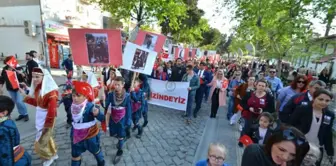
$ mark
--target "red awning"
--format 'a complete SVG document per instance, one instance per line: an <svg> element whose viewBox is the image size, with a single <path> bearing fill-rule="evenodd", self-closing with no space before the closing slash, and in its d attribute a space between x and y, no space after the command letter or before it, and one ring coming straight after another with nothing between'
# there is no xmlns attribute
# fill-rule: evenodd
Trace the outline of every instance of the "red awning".
<svg viewBox="0 0 336 166"><path fill-rule="evenodd" d="M69 37L66 35L57 34L53 33L47 33L47 35L54 37L54 40L59 41L69 42Z"/></svg>

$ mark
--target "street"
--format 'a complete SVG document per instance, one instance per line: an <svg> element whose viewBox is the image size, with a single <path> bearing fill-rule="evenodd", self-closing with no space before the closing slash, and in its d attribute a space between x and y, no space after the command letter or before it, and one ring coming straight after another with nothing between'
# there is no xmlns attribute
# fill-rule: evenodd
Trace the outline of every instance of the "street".
<svg viewBox="0 0 336 166"><path fill-rule="evenodd" d="M126 165L128 166L135 165L139 166L144 165L148 166L153 165L177 165L175 166L193 165L198 161L207 157L208 146L212 142L220 142L227 146L229 152L225 163L227 163L232 166L237 165L241 156L242 149L238 148L237 141L239 133L237 127L228 125L228 122L225 117L226 108L220 107L217 119L209 119L210 103L203 103L202 108L197 118L193 120L191 125L187 126L181 116L183 112L153 105L149 105L149 124L145 129L141 139L135 138L136 132L132 133L132 138L126 142L123 158L117 165ZM55 140L58 147L58 151L59 159L52 165L57 166L65 166L71 164L71 154L70 129L66 129L66 114L62 104L57 111L57 116L55 130ZM32 166L41 166L42 162L33 150L35 138L35 107L27 105L30 120L28 122L20 121L16 122L21 138L21 145L32 155ZM104 153L106 164L108 166L112 166L112 159L117 151L116 147L117 139L109 136L101 131L101 146ZM82 166L96 166L96 161L89 152L85 152L82 157ZM66 82L62 70L58 70L52 69L51 72L57 84ZM18 115L16 107L12 114L14 120ZM4 89L4 96L9 94Z"/></svg>
<svg viewBox="0 0 336 166"><path fill-rule="evenodd" d="M237 164L236 148L238 148L237 144L236 131L233 127L229 126L222 108L217 119L209 119L208 116L210 108L210 104L204 103L199 116L193 120L191 125L187 126L181 116L183 112L161 107L149 105L149 124L145 129L141 139L135 138L136 132L132 133L132 138L126 142L123 158L117 165L125 165L130 166L134 165L141 166L162 166L167 165L186 166L193 165L193 162L201 159L205 159L208 151L208 142L204 140L217 141L223 143L227 146L229 153L225 162L233 166ZM65 128L65 117L63 108L60 108L57 120L57 125L55 129L55 135L59 158L53 165L60 166L70 165L71 161L70 130ZM106 165L112 166L112 159L116 152L116 147L117 139L101 132L101 146L104 153ZM21 143L32 156L34 166L42 165L42 163L38 156L33 151L33 146L35 134L21 139ZM85 152L82 156L82 166L96 166L96 161L89 152ZM34 134L33 119L24 125L24 130L22 123L19 127L21 131L29 130L30 134ZM202 133L209 130L216 131L211 135L206 135ZM205 147L198 148L201 143ZM199 156L195 156L195 154L203 154ZM205 125L210 122L212 125ZM208 129L204 130L205 126Z"/></svg>

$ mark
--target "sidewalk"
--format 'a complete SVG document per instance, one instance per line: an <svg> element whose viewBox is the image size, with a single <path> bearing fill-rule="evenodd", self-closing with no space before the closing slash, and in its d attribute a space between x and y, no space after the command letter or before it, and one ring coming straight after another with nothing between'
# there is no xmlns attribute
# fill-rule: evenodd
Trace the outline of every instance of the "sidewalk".
<svg viewBox="0 0 336 166"><path fill-rule="evenodd" d="M241 148L237 145L240 133L238 129L237 125L229 126L229 122L226 118L227 106L223 107L220 107L218 111L217 118L213 119L207 118L206 125L203 132L202 138L197 148L193 163L194 165L200 160L207 158L208 148L210 143L216 143L216 142L224 144L226 147L228 152L225 161L225 163L232 166L239 166L241 162L242 152L243 154L243 148Z"/></svg>

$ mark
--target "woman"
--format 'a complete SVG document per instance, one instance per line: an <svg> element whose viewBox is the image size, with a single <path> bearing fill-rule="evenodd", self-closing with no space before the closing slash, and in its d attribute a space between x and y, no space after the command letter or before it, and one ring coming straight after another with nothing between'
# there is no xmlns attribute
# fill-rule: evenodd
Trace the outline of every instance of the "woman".
<svg viewBox="0 0 336 166"><path fill-rule="evenodd" d="M114 89L113 83L115 78L116 78L116 70L113 68L111 68L110 73L109 78L106 82L106 84L105 91L106 97L108 93Z"/></svg>
<svg viewBox="0 0 336 166"><path fill-rule="evenodd" d="M309 150L309 145L304 136L300 131L293 127L282 127L284 128L275 133L267 140L265 145L254 144L247 146L243 153L242 162L241 166L300 166L303 159Z"/></svg>
<svg viewBox="0 0 336 166"><path fill-rule="evenodd" d="M319 148L315 145L311 143L309 143L309 147L310 147L308 152L304 158L302 162L301 166L315 166L315 163L319 160L321 153Z"/></svg>
<svg viewBox="0 0 336 166"><path fill-rule="evenodd" d="M210 118L216 118L217 111L219 107L220 106L224 106L226 103L226 93L225 93L228 86L228 80L224 77L224 73L222 70L218 70L215 77L212 79L211 83L208 84L208 86L212 86L211 87L209 95L209 101L211 101L211 113Z"/></svg>
<svg viewBox="0 0 336 166"><path fill-rule="evenodd" d="M35 127L37 130L36 138L34 146L35 151L44 162L43 165L48 166L50 165L58 158L56 145L53 138L54 127L56 120L56 114L58 95L58 88L56 83L53 79L50 73L45 69L35 67L32 72L32 84L30 90L29 95L25 95L25 91L20 88L21 94L25 96L24 101L25 102L36 107L36 116Z"/></svg>
<svg viewBox="0 0 336 166"><path fill-rule="evenodd" d="M186 68L186 71L187 73L183 75L182 82L189 82L189 87L187 88L188 92L188 98L186 110L186 115L182 116L186 118L186 123L189 124L191 123L192 107L196 95L196 91L200 86L200 80L197 74L193 71L193 67L192 65L188 65Z"/></svg>
<svg viewBox="0 0 336 166"><path fill-rule="evenodd" d="M242 111L240 110L238 110L238 106L240 106L240 103L242 99L246 94L246 93L254 91L255 87L255 78L256 77L252 76L248 78L248 82L240 85L241 86L238 86L234 93L235 97L234 106L234 114L231 118L230 120L230 124L232 125L236 122L238 114L237 113L238 111Z"/></svg>
<svg viewBox="0 0 336 166"><path fill-rule="evenodd" d="M325 70L324 68L318 77L318 79L324 81L327 85L329 82L329 75L328 70L326 67Z"/></svg>
<svg viewBox="0 0 336 166"><path fill-rule="evenodd" d="M242 116L245 120L245 122L243 130L241 134L242 136L247 131L249 131L250 126L257 123L257 120L259 116L262 112L267 112L271 113L275 112L274 105L274 99L272 95L266 92L267 83L266 80L258 80L256 86L256 90L253 92L249 92L243 97L241 103L239 104L243 107Z"/></svg>
<svg viewBox="0 0 336 166"><path fill-rule="evenodd" d="M328 110L328 106L333 96L330 92L324 89L318 89L314 94L312 104L300 106L296 108L294 112L291 117L290 124L297 128L304 133L308 141L319 146L322 154L320 160L317 164L319 166L323 157L323 146L330 160L332 160L334 153L333 138L332 131L333 123L335 116L332 111Z"/></svg>
<svg viewBox="0 0 336 166"><path fill-rule="evenodd" d="M282 114L281 113L284 107L291 98L293 96L300 93L304 92L307 88L308 82L307 77L306 77L302 75L298 75L300 76L297 76L291 84L291 85L284 88L279 91L278 94L277 100L276 107L277 112L279 112L279 117L282 122L288 122L287 116L282 116Z"/></svg>
<svg viewBox="0 0 336 166"><path fill-rule="evenodd" d="M167 73L165 72L164 71L162 66L159 66L157 69L155 77L157 79L165 81L169 79Z"/></svg>
<svg viewBox="0 0 336 166"><path fill-rule="evenodd" d="M166 72L168 77L169 78L170 78L172 73L172 61L170 61L166 63L164 68L164 72Z"/></svg>

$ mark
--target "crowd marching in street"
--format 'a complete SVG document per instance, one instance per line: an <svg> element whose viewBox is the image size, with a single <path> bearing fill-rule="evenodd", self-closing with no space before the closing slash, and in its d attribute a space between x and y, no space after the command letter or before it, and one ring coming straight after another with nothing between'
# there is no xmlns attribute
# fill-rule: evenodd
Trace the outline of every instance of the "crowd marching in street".
<svg viewBox="0 0 336 166"><path fill-rule="evenodd" d="M195 59L185 60L178 58L173 61L162 61L158 59L151 75L141 74L113 66L105 66L99 71L85 71L79 65L74 72L73 60L71 55L62 63L68 80L62 94L59 94L58 86L49 71L40 66L34 59L36 52L31 51L26 54L27 62L25 71L17 65L13 56L6 57L0 78L1 88L5 83L9 96L0 95L0 165L31 166L31 157L20 144L20 135L14 121L29 121L26 104L36 106L36 137L34 147L35 151L43 161L43 166L48 166L58 159L57 146L54 140L54 134L55 122L59 105L64 104L67 117L67 127L71 133L71 166L81 166L81 154L88 150L95 158L98 166L106 165L100 142L100 135L102 131L117 139L115 163L122 157L125 142L130 139L140 139L146 126L151 125L147 117L151 115L148 109L148 102L151 98L151 88L149 84L149 79L156 79L164 81L189 82L188 97L184 116L186 125L190 125L198 115L203 103L208 102L212 105L209 117L213 119L217 118L217 112L227 105L226 116L231 126L238 124L242 135L236 145L244 149L241 166L321 166L334 162L333 124L336 114L327 108L335 96L329 91L329 72L326 68L320 75L314 75L307 69L301 68L297 69L291 68L285 78L279 76L278 68L265 61L240 62L231 60L208 61L209 59L202 61ZM196 166L226 166L227 152L225 145L213 142L209 147L207 158L198 162ZM16 118L11 116L15 104L20 115ZM136 138L131 138L131 131L137 131ZM20 84L13 83L12 72ZM79 78L74 78L75 72Z"/></svg>

